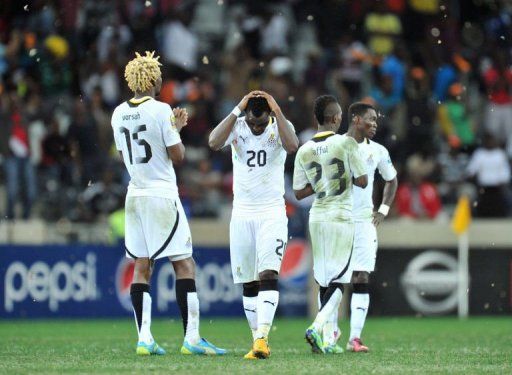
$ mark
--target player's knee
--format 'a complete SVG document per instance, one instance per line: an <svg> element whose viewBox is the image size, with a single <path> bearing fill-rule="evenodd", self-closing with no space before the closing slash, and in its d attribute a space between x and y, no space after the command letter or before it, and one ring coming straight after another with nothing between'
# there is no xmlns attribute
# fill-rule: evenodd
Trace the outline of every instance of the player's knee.
<svg viewBox="0 0 512 375"><path fill-rule="evenodd" d="M277 280L278 278L278 272L273 270L265 270L259 273L259 275L260 281L267 280Z"/></svg>
<svg viewBox="0 0 512 375"><path fill-rule="evenodd" d="M134 274L133 278L134 282L148 282L151 276L151 263L149 259L147 258L139 258L135 260L134 270Z"/></svg>
<svg viewBox="0 0 512 375"><path fill-rule="evenodd" d="M195 278L195 263L192 257L190 257L185 259L177 261L173 261L172 264L177 278Z"/></svg>
<svg viewBox="0 0 512 375"><path fill-rule="evenodd" d="M260 286L258 281L254 281L252 282L243 284L243 296L246 297L255 297L258 295L259 291L259 286Z"/></svg>
<svg viewBox="0 0 512 375"><path fill-rule="evenodd" d="M369 282L369 273L365 271L354 271L351 282L353 284L368 284Z"/></svg>

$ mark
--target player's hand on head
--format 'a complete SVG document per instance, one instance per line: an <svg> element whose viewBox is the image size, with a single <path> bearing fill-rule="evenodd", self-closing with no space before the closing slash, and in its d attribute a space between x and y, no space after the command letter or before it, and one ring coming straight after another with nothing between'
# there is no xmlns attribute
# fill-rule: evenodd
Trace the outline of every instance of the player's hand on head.
<svg viewBox="0 0 512 375"><path fill-rule="evenodd" d="M257 93L258 96L263 97L265 98L271 110L271 111L275 113L280 108L273 96L264 91L258 91Z"/></svg>
<svg viewBox="0 0 512 375"><path fill-rule="evenodd" d="M173 108L173 113L175 117L175 125L178 130L179 131L188 124L188 113L186 109L178 108Z"/></svg>
<svg viewBox="0 0 512 375"><path fill-rule="evenodd" d="M237 106L241 111L245 111L249 100L250 98L259 96L257 90L253 91L251 91L251 92L244 96Z"/></svg>
<svg viewBox="0 0 512 375"><path fill-rule="evenodd" d="M374 212L373 215L372 224L373 224L377 227L383 220L384 222L384 220L386 216L379 212Z"/></svg>

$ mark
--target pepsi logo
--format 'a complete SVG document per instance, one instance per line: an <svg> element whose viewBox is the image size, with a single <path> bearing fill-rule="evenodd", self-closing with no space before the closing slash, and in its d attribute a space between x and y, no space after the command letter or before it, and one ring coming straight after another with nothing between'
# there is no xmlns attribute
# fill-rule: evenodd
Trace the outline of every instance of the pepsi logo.
<svg viewBox="0 0 512 375"><path fill-rule="evenodd" d="M118 299L121 304L127 311L131 311L132 307L130 293L130 289L133 277L134 269L134 260L126 258L122 258L117 268L115 280L116 292Z"/></svg>
<svg viewBox="0 0 512 375"><path fill-rule="evenodd" d="M294 239L289 241L283 259L280 272L280 277L281 281L290 281L295 282L303 279L307 277L311 268L310 250L306 241L302 239Z"/></svg>

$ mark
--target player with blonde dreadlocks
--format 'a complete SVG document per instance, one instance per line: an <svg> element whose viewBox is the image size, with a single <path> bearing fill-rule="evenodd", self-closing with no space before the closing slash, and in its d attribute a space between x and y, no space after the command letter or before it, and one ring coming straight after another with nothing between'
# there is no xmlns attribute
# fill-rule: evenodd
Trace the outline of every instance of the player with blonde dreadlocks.
<svg viewBox="0 0 512 375"><path fill-rule="evenodd" d="M136 351L138 355L162 355L166 352L154 340L150 330L151 314L150 280L155 259L168 257L172 264L176 277L176 298L182 316L185 336L181 354L225 355L226 350L218 348L199 335L199 304L195 283L195 263L192 257L192 246L190 229L179 197L173 165L183 161L185 149L179 134L182 128L187 125L188 116L185 109L172 109L168 104L155 100L160 90L162 81L159 58L154 56L154 52L146 52L144 57L136 52L136 57L127 64L125 71L125 78L129 87L134 93L134 97L118 106L111 117L115 143L131 177L127 193L125 207L125 242L126 256L135 259L134 273L130 292L138 334L138 341Z"/></svg>

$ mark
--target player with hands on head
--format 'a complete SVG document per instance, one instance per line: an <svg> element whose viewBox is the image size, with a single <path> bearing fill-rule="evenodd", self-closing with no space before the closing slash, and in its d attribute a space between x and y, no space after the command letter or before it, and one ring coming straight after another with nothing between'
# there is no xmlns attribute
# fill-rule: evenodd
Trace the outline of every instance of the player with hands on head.
<svg viewBox="0 0 512 375"><path fill-rule="evenodd" d="M159 59L152 51L143 55L137 54L126 66L125 77L129 87L134 93L133 98L121 104L114 110L111 121L116 146L130 175L125 207L125 240L126 256L135 260L135 267L130 292L138 335L136 355L162 355L166 352L154 340L151 331L151 309L150 280L155 260L168 257L175 271L176 285L176 298L182 317L185 337L180 352L186 354L219 355L227 353L201 337L199 333L199 303L195 282L195 263L192 257L192 243L190 229L179 196L173 164L179 164L184 160L185 148L181 141L180 130L187 125L188 115L186 109L176 108L172 110L168 104L155 100L160 90L162 82Z"/></svg>
<svg viewBox="0 0 512 375"><path fill-rule="evenodd" d="M264 91L256 90L246 95L227 117L214 128L209 137L209 145L214 151L231 145L234 180L233 185L234 198L232 216L230 224L230 250L231 264L234 282L243 284L243 306L252 334L253 342L252 349L245 355L245 359L264 359L270 356L268 336L279 301L278 278L282 259L288 240L288 233L284 199L284 166L287 153L294 153L298 147L298 140L292 124L286 119L274 98ZM244 110L245 116L239 117Z"/></svg>

